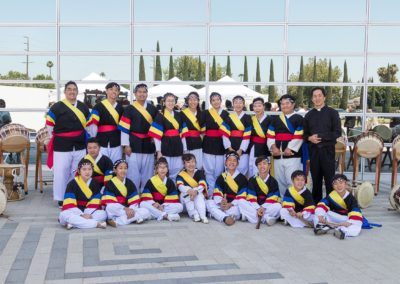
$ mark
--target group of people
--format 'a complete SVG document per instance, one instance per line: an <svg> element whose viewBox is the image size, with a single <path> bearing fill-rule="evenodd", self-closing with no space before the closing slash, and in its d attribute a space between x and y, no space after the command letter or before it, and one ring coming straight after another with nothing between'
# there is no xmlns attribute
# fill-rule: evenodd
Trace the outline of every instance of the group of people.
<svg viewBox="0 0 400 284"><path fill-rule="evenodd" d="M186 99L186 108L180 111L174 109L178 99L171 93L165 93L160 111L147 101L147 85L139 84L134 88L135 102L123 108L117 101L120 90L118 83L112 82L106 85L106 98L95 105L91 112L77 98L78 90L75 82L71 81L65 85L65 99L53 105L48 112L46 122L51 138L48 148L48 165L54 169L54 197L62 208L59 221L68 228L106 227L106 219L111 226L120 226L135 222L140 223L147 219L177 221L181 212L185 210L194 221L208 223L207 215L230 226L240 219L272 225L280 218L295 228L314 224L315 234L321 234L336 226L335 235L341 238L358 235L362 217L355 198L339 186L346 178L341 175L334 178L335 170L334 158L336 138L342 134L338 112L325 105L325 90L319 87L312 89L312 100L315 106L304 117L294 112L295 100L291 95L283 95L279 100L281 115L267 116L264 110L264 101L261 97L253 100L252 107L255 115L251 116L244 111L246 101L240 95L233 98L233 111L229 113L221 107L221 95L215 92L210 94L210 107L204 111L200 110L200 98L196 92L189 93ZM313 184L312 194L305 186L306 175L304 170L309 162ZM323 179L325 183L327 197L322 199Z"/></svg>

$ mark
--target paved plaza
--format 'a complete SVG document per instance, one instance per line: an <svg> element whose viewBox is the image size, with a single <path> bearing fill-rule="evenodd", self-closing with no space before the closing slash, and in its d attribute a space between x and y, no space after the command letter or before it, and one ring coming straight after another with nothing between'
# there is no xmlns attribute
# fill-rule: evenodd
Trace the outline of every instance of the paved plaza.
<svg viewBox="0 0 400 284"><path fill-rule="evenodd" d="M185 216L177 223L150 221L140 225L132 225L116 228L81 230L75 229L68 231L57 223L58 209L52 198L51 185L46 186L43 194L33 189L33 179L30 180L31 187L24 201L7 203L6 216L0 216L0 283L182 283L384 283L399 283L398 269L400 262L398 251L400 242L400 212L388 211L389 175L381 185L381 192L374 200L372 206L362 211L370 222L383 224L382 228L363 230L360 236L352 239L339 240L330 235L315 237L311 229L294 229L278 224L272 227L262 226L260 230L256 230L254 225L238 221L232 228L225 226L213 220L208 224L194 223Z"/></svg>

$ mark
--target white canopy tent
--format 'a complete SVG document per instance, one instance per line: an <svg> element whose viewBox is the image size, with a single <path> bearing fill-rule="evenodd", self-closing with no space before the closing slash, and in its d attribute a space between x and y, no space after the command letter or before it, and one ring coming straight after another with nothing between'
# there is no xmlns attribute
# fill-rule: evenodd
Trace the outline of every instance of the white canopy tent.
<svg viewBox="0 0 400 284"><path fill-rule="evenodd" d="M171 82L171 84L160 84L156 86L152 87L148 89L148 95L149 99L154 99L158 97L163 95L168 92L172 93L181 99L185 98L189 93L193 91L197 92L199 91L195 88L189 85L185 84L174 84L174 82L182 82L179 78L175 77L171 79L167 82Z"/></svg>
<svg viewBox="0 0 400 284"><path fill-rule="evenodd" d="M241 95L248 101L260 96L267 100L269 95L262 94L255 91L245 86L241 83L239 83L230 77L229 76L225 76L216 82L222 82L222 84L209 85L209 94L216 92L220 93L223 99L228 99L230 100L237 95ZM199 95L205 97L206 88L204 87L198 90Z"/></svg>

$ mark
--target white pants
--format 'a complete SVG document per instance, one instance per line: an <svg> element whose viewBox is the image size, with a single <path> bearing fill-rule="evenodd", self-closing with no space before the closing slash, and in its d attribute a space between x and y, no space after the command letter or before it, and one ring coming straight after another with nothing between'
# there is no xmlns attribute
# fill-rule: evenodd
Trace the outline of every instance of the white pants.
<svg viewBox="0 0 400 284"><path fill-rule="evenodd" d="M181 156L177 157L172 157L164 156L166 159L168 163L169 174L169 178L175 183L176 183L176 178L179 172L182 171L183 167L183 163L182 158Z"/></svg>
<svg viewBox="0 0 400 284"><path fill-rule="evenodd" d="M257 223L258 219L257 209L254 207L252 205L249 201L243 199L239 200L238 199L238 203L239 209L241 214L245 216L250 223ZM278 219L280 215L280 210L282 207L280 203L274 203L268 204L266 203L261 206L266 209L265 210L264 214L261 220L262 223L266 223L267 217Z"/></svg>
<svg viewBox="0 0 400 284"><path fill-rule="evenodd" d="M96 228L98 223L107 220L107 213L103 210L96 210L92 208L86 208L83 213L79 208L71 208L60 212L59 219L61 225L64 226L68 223L69 224L76 228L83 229L92 228ZM79 216L83 214L92 214L92 219L87 219Z"/></svg>
<svg viewBox="0 0 400 284"><path fill-rule="evenodd" d="M214 200L211 199L206 201L207 210L208 210L213 218L220 222L223 222L224 218L230 216L234 218L235 220L239 220L240 218L240 212L239 208L236 203L226 211L223 211L220 206L221 205L216 204Z"/></svg>
<svg viewBox="0 0 400 284"><path fill-rule="evenodd" d="M203 168L203 154L202 149L197 149L193 150L189 150L186 152L193 154L195 156L196 160L196 168L200 170L204 169Z"/></svg>
<svg viewBox="0 0 400 284"><path fill-rule="evenodd" d="M331 211L326 212L321 208L317 208L315 211L314 222L314 226L316 226L317 225L319 221L318 216L324 216L328 222L340 223L347 222L351 223L352 224L348 227L342 226L339 227L340 230L344 232L346 237L354 237L359 235L361 231L362 226L362 222L360 221L352 220L348 219L348 216L339 214Z"/></svg>
<svg viewBox="0 0 400 284"><path fill-rule="evenodd" d="M298 170L302 170L301 158L289 158L287 159L274 159L274 171L275 177L278 183L279 189L281 196L284 196L285 191L287 190L292 183L291 179L291 175L294 171Z"/></svg>
<svg viewBox="0 0 400 284"><path fill-rule="evenodd" d="M212 196L215 185L216 180L219 175L224 171L224 155L213 155L204 153L203 156L203 165L205 173L206 180L208 185L208 196L210 197Z"/></svg>
<svg viewBox="0 0 400 284"><path fill-rule="evenodd" d="M253 145L250 151L249 160L248 170L249 174L249 178L254 176L257 172L258 174L258 169L256 165L255 166L255 162L257 158L257 157L254 156L254 145Z"/></svg>
<svg viewBox="0 0 400 284"><path fill-rule="evenodd" d="M162 204L164 208L163 212L159 210L152 205L155 202L151 200L147 201L143 201L139 204L142 208L146 208L150 213L152 218L156 219L159 221L161 221L165 215L170 214L178 214L182 212L183 208L182 204L178 203L166 203Z"/></svg>
<svg viewBox="0 0 400 284"><path fill-rule="evenodd" d="M70 152L59 152L54 151L53 179L53 199L57 201L63 201L65 192L66 186L74 177L75 171L79 162L86 154L86 148L81 150L74 150Z"/></svg>
<svg viewBox="0 0 400 284"><path fill-rule="evenodd" d="M203 193L198 193L194 200L192 201L189 196L188 196L184 198L182 193L180 196L181 203L185 205L184 206L190 218L192 218L197 215L202 219L207 216L206 215L206 208L205 199Z"/></svg>
<svg viewBox="0 0 400 284"><path fill-rule="evenodd" d="M109 203L111 204L107 204L106 209L107 215L109 219L114 219L118 226L119 225L127 225L139 219L144 219L142 220L150 219L150 213L147 209L143 208L140 208L136 205L131 205L129 208L133 209L135 213L134 217L129 219L128 219L127 215L125 211L125 207L121 204L117 203Z"/></svg>
<svg viewBox="0 0 400 284"><path fill-rule="evenodd" d="M149 154L131 153L131 155L126 157L128 164L128 170L127 177L133 181L139 193L142 193L145 185L148 180L153 176L154 172L154 154Z"/></svg>
<svg viewBox="0 0 400 284"><path fill-rule="evenodd" d="M289 223L291 227L296 228L301 228L306 227L306 224L301 220L295 217L292 217L289 213L289 212L286 208L282 208L280 211L281 218L285 220ZM304 212L303 215L303 219L306 221L313 222L314 218L314 214L312 214L308 212Z"/></svg>
<svg viewBox="0 0 400 284"><path fill-rule="evenodd" d="M123 158L122 157L122 147L120 146L115 147L111 147L107 146L109 147L100 147L100 152L104 155L108 157L112 160L113 163L119 159Z"/></svg>
<svg viewBox="0 0 400 284"><path fill-rule="evenodd" d="M238 167L238 171L244 175L247 176L248 171L249 167L249 155L247 154L242 154L244 155L240 156Z"/></svg>

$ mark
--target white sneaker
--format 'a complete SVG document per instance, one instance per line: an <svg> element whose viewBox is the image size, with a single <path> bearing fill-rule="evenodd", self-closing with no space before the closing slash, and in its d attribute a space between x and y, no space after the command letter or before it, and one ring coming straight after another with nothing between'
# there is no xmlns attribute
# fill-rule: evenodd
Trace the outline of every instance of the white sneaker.
<svg viewBox="0 0 400 284"><path fill-rule="evenodd" d="M139 218L136 220L136 224L140 224L144 222L145 221L141 218Z"/></svg>
<svg viewBox="0 0 400 284"><path fill-rule="evenodd" d="M115 220L113 219L108 219L107 222L107 224L115 228L117 227L117 224Z"/></svg>
<svg viewBox="0 0 400 284"><path fill-rule="evenodd" d="M202 223L207 224L209 223L209 221L207 217L203 217L202 219Z"/></svg>
<svg viewBox="0 0 400 284"><path fill-rule="evenodd" d="M194 217L194 222L200 222L201 220L199 214L195 214Z"/></svg>
<svg viewBox="0 0 400 284"><path fill-rule="evenodd" d="M272 226L273 225L277 222L277 218L272 217L268 216L266 216L266 222L268 226Z"/></svg>
<svg viewBox="0 0 400 284"><path fill-rule="evenodd" d="M107 225L107 224L104 220L103 222L99 222L98 224L98 228L105 229L106 229Z"/></svg>
<svg viewBox="0 0 400 284"><path fill-rule="evenodd" d="M69 230L71 230L73 227L73 225L69 223L66 224L66 229Z"/></svg>
<svg viewBox="0 0 400 284"><path fill-rule="evenodd" d="M173 214L168 214L167 219L170 221L179 221L180 219L180 218L179 214L177 214L171 213Z"/></svg>

